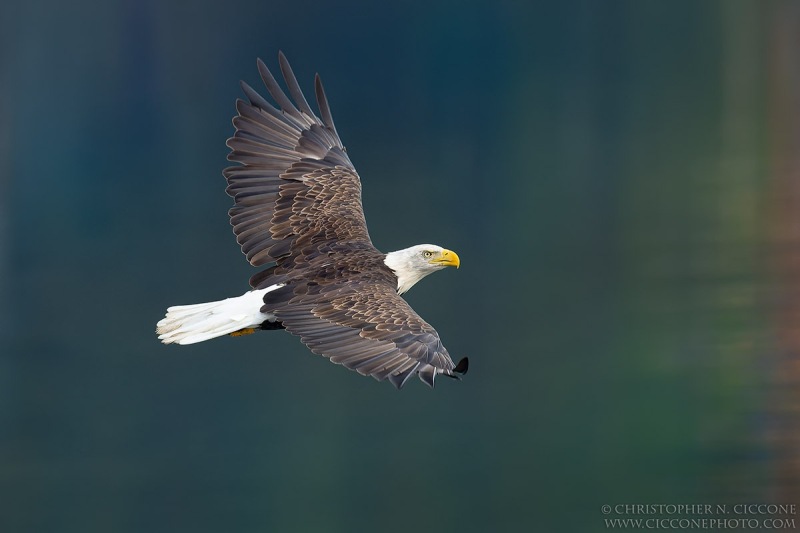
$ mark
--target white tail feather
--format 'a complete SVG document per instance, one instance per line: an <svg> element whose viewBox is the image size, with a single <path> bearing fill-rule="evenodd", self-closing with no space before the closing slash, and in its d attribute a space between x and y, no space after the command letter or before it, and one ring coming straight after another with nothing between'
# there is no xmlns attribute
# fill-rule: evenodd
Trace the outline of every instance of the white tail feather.
<svg viewBox="0 0 800 533"><path fill-rule="evenodd" d="M261 312L264 294L283 285L274 285L268 288L247 292L241 296L213 302L169 307L166 316L158 322L156 331L161 341L166 344L175 343L183 345L196 343L232 333L241 329L259 327L264 321L276 319L273 315Z"/></svg>

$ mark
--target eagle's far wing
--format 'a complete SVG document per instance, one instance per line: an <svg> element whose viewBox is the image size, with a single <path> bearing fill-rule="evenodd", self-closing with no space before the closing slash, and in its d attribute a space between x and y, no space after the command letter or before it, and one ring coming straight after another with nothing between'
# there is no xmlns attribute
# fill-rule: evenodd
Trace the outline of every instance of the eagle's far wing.
<svg viewBox="0 0 800 533"><path fill-rule="evenodd" d="M401 388L412 375L418 374L420 379L432 387L437 373L453 377L466 373L468 362L466 358L455 365L434 328L421 318L389 284L381 280L353 280L348 282L327 285L307 284L287 285L266 294L264 309L274 314L289 332L300 337L302 342L312 351L363 375L369 375L380 381L387 379L397 388Z"/></svg>
<svg viewBox="0 0 800 533"><path fill-rule="evenodd" d="M257 266L305 253L308 244L333 241L367 243L371 245L362 208L360 180L337 134L319 75L315 79L316 97L322 119L316 116L301 92L299 85L284 55L279 53L280 68L294 103L283 91L265 64L259 59L257 64L262 80L278 107L271 105L246 83L241 82L248 101L237 100L238 115L232 120L237 132L226 143L232 149L227 159L241 164L224 169L224 175L228 181L227 193L234 198L235 204L228 213L237 240L250 263Z"/></svg>

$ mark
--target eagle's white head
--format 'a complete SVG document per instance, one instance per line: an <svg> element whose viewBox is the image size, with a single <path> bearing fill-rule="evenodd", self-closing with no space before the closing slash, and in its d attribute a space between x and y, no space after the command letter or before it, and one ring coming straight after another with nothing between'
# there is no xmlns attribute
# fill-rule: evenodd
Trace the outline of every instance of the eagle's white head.
<svg viewBox="0 0 800 533"><path fill-rule="evenodd" d="M398 294L402 294L427 275L448 266L459 267L460 263L458 255L454 252L433 244L422 244L401 250L388 253L384 261L387 266L393 270L398 279L398 285L397 290Z"/></svg>

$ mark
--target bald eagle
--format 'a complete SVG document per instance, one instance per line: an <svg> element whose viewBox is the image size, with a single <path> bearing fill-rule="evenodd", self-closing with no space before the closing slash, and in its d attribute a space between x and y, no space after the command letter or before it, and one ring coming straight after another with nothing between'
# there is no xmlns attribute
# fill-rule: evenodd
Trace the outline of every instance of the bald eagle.
<svg viewBox="0 0 800 533"><path fill-rule="evenodd" d="M236 100L235 135L227 141L229 160L239 164L223 170L228 184L226 191L236 203L229 211L230 221L240 247L253 267L269 267L250 278L251 290L240 296L214 302L170 307L156 329L162 343L191 344L225 335L238 336L261 330L283 329L297 336L313 352L347 368L382 381L388 379L398 390L415 374L432 388L437 374L457 378L469 368L466 357L455 365L434 328L421 318L400 296L429 273L461 263L457 253L428 243L385 254L375 249L369 236L361 202L361 181L338 135L319 75L315 78L316 99L321 118L312 111L283 52L278 54L280 69L292 99L288 97L261 59L256 62L261 78L277 106L272 105L246 83L240 82L247 101Z"/></svg>

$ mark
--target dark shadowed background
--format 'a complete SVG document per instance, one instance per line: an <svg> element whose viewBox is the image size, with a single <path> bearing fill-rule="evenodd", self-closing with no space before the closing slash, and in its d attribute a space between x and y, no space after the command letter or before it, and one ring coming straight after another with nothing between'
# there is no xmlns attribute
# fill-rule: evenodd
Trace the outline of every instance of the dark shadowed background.
<svg viewBox="0 0 800 533"><path fill-rule="evenodd" d="M800 38L800 3L791 1L315 2L168 2L140 0L58 2L45 0L2 4L0 21L0 532L431 531L607 531L600 506L633 503L800 503L800 448ZM276 67L278 50L284 50L309 95L317 70L323 77L339 132L363 180L365 210L374 242L383 252L430 241L458 251L463 265L426 278L407 299L439 332L454 357L470 356L471 371L462 383L440 379L434 391L413 380L402 392L324 361L283 331L222 339L187 347L161 346L153 330L167 306L241 295L252 273L230 232L223 176L239 78L257 86L256 56Z"/></svg>

